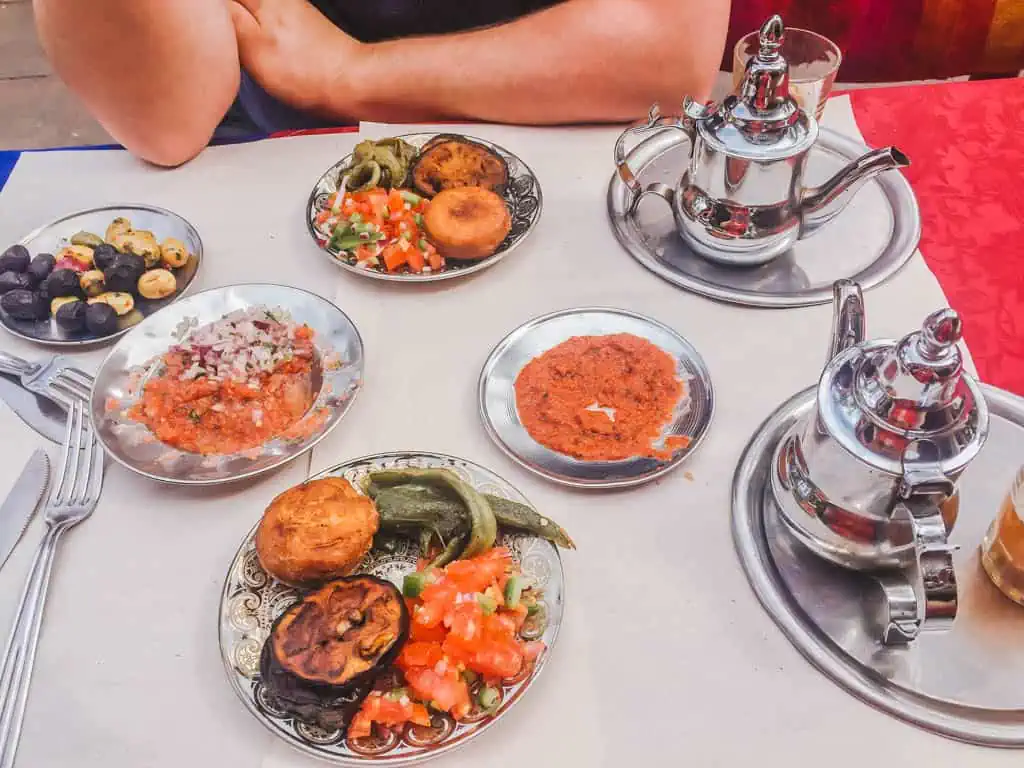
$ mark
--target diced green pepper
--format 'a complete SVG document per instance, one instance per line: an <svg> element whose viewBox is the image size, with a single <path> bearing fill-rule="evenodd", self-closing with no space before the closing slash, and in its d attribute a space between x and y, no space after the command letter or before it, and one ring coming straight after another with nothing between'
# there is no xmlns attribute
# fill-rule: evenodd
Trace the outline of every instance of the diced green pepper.
<svg viewBox="0 0 1024 768"><path fill-rule="evenodd" d="M484 615L492 615L497 609L497 604L495 599L489 595L478 593L476 596L478 602Z"/></svg>
<svg viewBox="0 0 1024 768"><path fill-rule="evenodd" d="M523 587L522 579L517 576L510 576L506 584L504 595L506 606L513 609L519 605L520 599L522 593Z"/></svg>
<svg viewBox="0 0 1024 768"><path fill-rule="evenodd" d="M421 572L415 572L405 575L403 582L403 593L406 597L415 598L419 596L422 592L427 583L427 579L425 574Z"/></svg>
<svg viewBox="0 0 1024 768"><path fill-rule="evenodd" d="M498 690L490 686L482 686L478 693L477 697L479 704L485 711L492 712L496 709L500 702L500 694Z"/></svg>

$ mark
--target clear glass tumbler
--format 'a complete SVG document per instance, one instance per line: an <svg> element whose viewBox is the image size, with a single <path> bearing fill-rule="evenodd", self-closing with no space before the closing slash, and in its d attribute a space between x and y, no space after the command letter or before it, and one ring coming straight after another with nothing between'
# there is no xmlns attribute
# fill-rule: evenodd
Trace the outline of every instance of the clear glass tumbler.
<svg viewBox="0 0 1024 768"><path fill-rule="evenodd" d="M841 53L837 45L827 38L812 31L796 28L786 28L782 53L789 63L790 71L790 93L802 109L820 120L841 63ZM741 38L734 47L733 68L733 85L735 91L741 85L747 63L759 49L759 32L755 31Z"/></svg>
<svg viewBox="0 0 1024 768"><path fill-rule="evenodd" d="M1003 501L997 517L988 530L981 545L981 561L984 569L996 586L1013 601L1024 606L1024 466L1018 472L1009 491Z"/></svg>

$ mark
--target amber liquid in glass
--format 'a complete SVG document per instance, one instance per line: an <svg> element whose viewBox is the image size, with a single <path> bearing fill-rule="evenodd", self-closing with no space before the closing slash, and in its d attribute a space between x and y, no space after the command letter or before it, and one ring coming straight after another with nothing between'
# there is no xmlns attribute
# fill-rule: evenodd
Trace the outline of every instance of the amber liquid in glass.
<svg viewBox="0 0 1024 768"><path fill-rule="evenodd" d="M997 587L1008 597L1019 604L1024 605L1024 522L1015 502L1016 486L1004 499L998 517L989 529L982 544L981 562L986 572Z"/></svg>

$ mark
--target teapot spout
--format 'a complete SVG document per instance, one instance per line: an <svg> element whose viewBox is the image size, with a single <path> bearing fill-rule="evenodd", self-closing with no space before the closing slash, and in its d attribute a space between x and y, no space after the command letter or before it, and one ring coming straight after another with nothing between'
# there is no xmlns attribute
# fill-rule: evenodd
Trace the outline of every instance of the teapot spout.
<svg viewBox="0 0 1024 768"><path fill-rule="evenodd" d="M832 332L827 360L830 361L843 351L864 341L866 336L866 319L861 288L856 282L848 279L842 279L835 282L833 289L834 301L833 311L834 311Z"/></svg>
<svg viewBox="0 0 1024 768"><path fill-rule="evenodd" d="M910 162L906 155L896 147L890 146L867 153L849 164L821 186L805 190L801 204L801 214L802 220L801 237L808 236L837 216L846 206L863 183L881 172L910 166Z"/></svg>

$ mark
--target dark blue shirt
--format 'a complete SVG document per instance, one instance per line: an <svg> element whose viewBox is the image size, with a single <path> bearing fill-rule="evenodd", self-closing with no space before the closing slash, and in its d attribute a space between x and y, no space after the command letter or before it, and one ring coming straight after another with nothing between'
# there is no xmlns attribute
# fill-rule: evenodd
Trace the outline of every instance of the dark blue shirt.
<svg viewBox="0 0 1024 768"><path fill-rule="evenodd" d="M313 5L337 26L360 41L369 42L419 35L437 35L502 23L555 4L562 0L312 0ZM218 132L219 136L226 137L291 129L325 127L327 122L294 109L274 99L243 72L240 90L236 101Z"/></svg>

